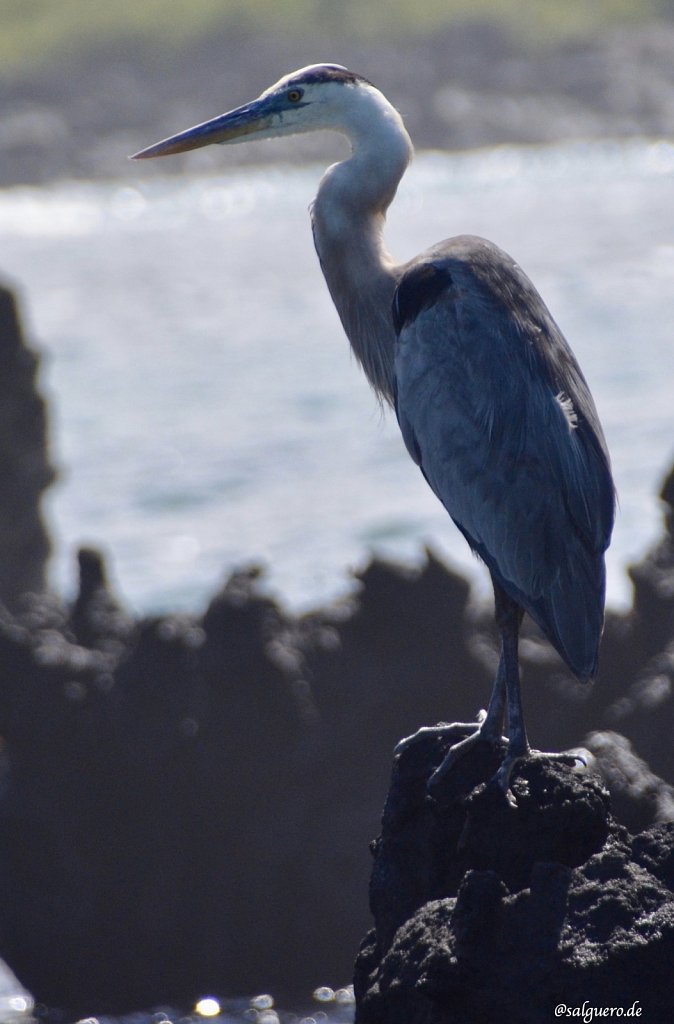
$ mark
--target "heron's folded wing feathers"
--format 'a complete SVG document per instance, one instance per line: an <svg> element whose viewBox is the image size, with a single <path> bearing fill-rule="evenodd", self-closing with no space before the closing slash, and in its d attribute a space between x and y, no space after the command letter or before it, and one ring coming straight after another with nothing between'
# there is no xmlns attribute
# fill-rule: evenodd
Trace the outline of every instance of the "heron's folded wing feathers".
<svg viewBox="0 0 674 1024"><path fill-rule="evenodd" d="M406 446L454 521L508 592L528 610L579 674L591 672L603 618L604 578L603 557L613 522L613 490L605 445L592 399L573 355L531 283L503 253L482 240L460 239L430 252L434 272L416 265L403 277L394 302L394 318L399 331L395 364L397 413Z"/></svg>

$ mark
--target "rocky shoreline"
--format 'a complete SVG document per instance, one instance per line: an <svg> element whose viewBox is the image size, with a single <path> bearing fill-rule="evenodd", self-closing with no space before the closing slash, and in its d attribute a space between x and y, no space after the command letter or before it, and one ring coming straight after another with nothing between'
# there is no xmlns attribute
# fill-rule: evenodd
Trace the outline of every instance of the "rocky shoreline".
<svg viewBox="0 0 674 1024"><path fill-rule="evenodd" d="M376 42L333 34L316 38L243 31L210 36L171 52L128 46L101 47L49 66L24 67L14 74L0 73L0 103L4 112L0 132L0 186L39 184L66 178L134 178L137 172L125 157L152 141L246 101L285 72L322 59L343 63L374 81L400 109L417 148L460 149L507 143L541 143L578 138L671 137L674 133L674 22L627 24L587 38L532 46L497 25L469 21L426 37L416 36L397 42L384 36ZM235 147L226 163L324 159L326 142L306 137L268 147ZM205 149L190 157L190 169L221 167L217 154ZM175 160L160 173L174 173L182 164Z"/></svg>
<svg viewBox="0 0 674 1024"><path fill-rule="evenodd" d="M40 1002L80 1015L188 1002L199 993L306 992L320 978L339 986L348 982L358 942L369 927L366 899L370 839L377 834L394 742L424 722L472 716L488 692L494 641L487 626L470 618L467 584L430 556L418 574L375 561L364 574L356 601L295 620L259 592L259 576L254 570L234 574L203 615L132 619L109 592L100 556L87 549L80 554L81 593L71 608L48 594L26 595L0 618L1 730L4 739L0 818L0 954ZM509 831L490 795L463 791L449 808L426 797L423 782L439 755L437 749L419 751L395 764L370 893L378 931L358 960L359 1021L484 1021L491 1017L414 1015L395 1017L382 987L411 932L428 938L430 925L417 929L418 915L443 916L443 936L474 883L494 914L495 899L508 920L515 894L529 891L546 864L546 885L584 884L593 864L613 864L623 894L605 921L600 978L620 969L605 950L626 944L622 899L634 909L634 928L669 881L674 769L670 592L655 615L653 575L643 605L645 566L632 611L608 621L602 672L594 690L581 692L552 654L532 635L524 645L525 698L531 735L544 750L584 745L595 754L598 776L525 766L513 785L519 806ZM477 862L455 852L460 819L474 806L493 806L481 819ZM532 861L513 890L509 876L494 880L487 849L496 857L506 841L509 862ZM645 888L628 849L656 850L655 879ZM674 573L671 532L657 553L661 584ZM530 838L539 817L554 834L543 856ZM381 860L401 822L395 873ZM587 821L569 824L567 807L585 803L592 793ZM397 906L381 940L381 904ZM576 992L576 977L566 960L560 977ZM492 765L475 767L472 786L490 776ZM462 1000L470 1005L470 983L462 974ZM654 934L651 952L660 964L663 950ZM595 895L610 881L600 871ZM419 963L418 950L409 950L409 964ZM518 833L521 818L535 822ZM479 956L473 935L469 957Z"/></svg>

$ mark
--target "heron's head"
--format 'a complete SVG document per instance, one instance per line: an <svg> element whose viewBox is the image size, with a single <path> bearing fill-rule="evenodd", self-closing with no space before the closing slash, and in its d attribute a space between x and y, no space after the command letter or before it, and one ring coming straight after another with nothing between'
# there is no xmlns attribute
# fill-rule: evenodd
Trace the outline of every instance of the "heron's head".
<svg viewBox="0 0 674 1024"><path fill-rule="evenodd" d="M134 160L175 154L212 144L230 144L256 139L270 138L323 129L351 132L356 121L367 119L367 109L380 100L389 107L382 95L365 79L336 64L316 64L291 73L266 90L255 100L213 119L197 125L134 154Z"/></svg>

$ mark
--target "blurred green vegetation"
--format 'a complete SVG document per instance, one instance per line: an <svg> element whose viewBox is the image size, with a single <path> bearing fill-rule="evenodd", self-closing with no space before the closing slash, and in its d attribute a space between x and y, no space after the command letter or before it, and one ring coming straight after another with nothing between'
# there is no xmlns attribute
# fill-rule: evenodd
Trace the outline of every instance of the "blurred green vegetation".
<svg viewBox="0 0 674 1024"><path fill-rule="evenodd" d="M393 39L410 34L424 34L466 19L497 21L509 27L520 39L532 44L597 32L604 27L631 20L640 21L671 12L672 0L420 0L416 5L404 0L208 0L41 0L0 0L0 68L18 70L18 66L73 57L89 50L135 42L157 48L172 48L213 32L232 30L266 31L301 36L320 32Z"/></svg>

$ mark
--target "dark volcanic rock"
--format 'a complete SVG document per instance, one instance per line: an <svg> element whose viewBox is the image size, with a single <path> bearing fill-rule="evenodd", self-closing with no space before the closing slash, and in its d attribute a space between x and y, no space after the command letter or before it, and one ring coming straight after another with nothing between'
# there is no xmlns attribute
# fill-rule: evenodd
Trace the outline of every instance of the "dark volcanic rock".
<svg viewBox="0 0 674 1024"><path fill-rule="evenodd" d="M634 585L634 644L649 658L659 653L674 636L674 465L663 483L660 493L664 508L664 534L661 540L640 564L630 568L630 576Z"/></svg>
<svg viewBox="0 0 674 1024"><path fill-rule="evenodd" d="M651 769L669 782L674 782L674 628L674 466L666 477L660 493L664 508L664 532L662 538L638 565L631 567L630 575L634 583L634 598L633 607L616 644L606 643L607 657L613 660L616 678L622 679L621 688L608 687L597 723L624 734L634 746L637 753L647 760ZM627 659L622 669L617 663L622 655Z"/></svg>
<svg viewBox="0 0 674 1024"><path fill-rule="evenodd" d="M134 624L110 591L103 558L96 550L84 546L78 553L79 581L78 595L68 618L68 626L76 642L83 647L121 652L121 648L131 639Z"/></svg>
<svg viewBox="0 0 674 1024"><path fill-rule="evenodd" d="M167 616L133 622L108 591L103 562L95 551L80 552L80 594L70 610L48 595L21 597L15 613L0 615L0 732L4 739L0 801L0 953L40 1001L84 1016L172 1002L184 1006L198 994L258 991L305 993L321 981L341 984L349 977L358 942L370 924L364 895L370 866L366 845L377 829L392 746L401 736L449 714L470 719L489 694L494 652L484 626L469 610L469 586L431 556L418 572L375 561L361 576L361 592L342 606L294 621L259 591L256 570L235 574L202 616ZM446 913L436 902L454 899L473 876L465 896L478 893L509 920L529 906L530 945L551 943L566 872L578 872L608 843L625 840L609 817L599 783L552 766L531 765L514 783L519 809L514 815L493 790L472 791L496 769L489 749L463 762L440 806L425 798L425 779L442 750L431 740L413 746L404 761L405 785L387 802L386 827L408 820L407 849L378 863L372 895L383 972L400 936ZM604 654L610 668L594 691L574 687L557 661L532 637L523 643L525 706L536 745L572 745L622 700L635 710L634 674L650 662L633 645L630 617L608 630ZM588 740L615 796L620 820L635 828L672 816L667 770L658 780L640 759L650 751L646 727L635 751L619 736ZM670 705L667 686L637 693L654 726ZM672 867L654 839L643 843L643 870ZM664 760L668 751L666 727L652 735ZM370 992L362 1006L374 1014L377 1001ZM463 904L461 929L474 928ZM385 884L393 884L397 895L390 904Z"/></svg>
<svg viewBox="0 0 674 1024"><path fill-rule="evenodd" d="M4 740L4 775L0 792L0 954L39 1001L82 1016L169 1003L185 1005L206 991L223 994L267 990L304 994L322 980L342 985L350 976L358 941L367 927L368 841L378 823L393 742L446 705L445 665L457 665L467 706L473 703L471 680L488 674L468 645L468 585L432 559L415 574L377 563L364 573L360 597L344 608L296 622L258 591L256 570L236 573L200 618L174 615L132 622L108 590L102 557L89 549L79 552L80 592L71 610L49 596L24 596L16 613L0 616L0 731ZM422 701L408 680L414 672L429 685Z"/></svg>
<svg viewBox="0 0 674 1024"><path fill-rule="evenodd" d="M0 362L2 369L0 376L0 602L15 608L20 595L26 591L38 591L44 588L46 563L50 547L40 508L42 494L55 477L49 461L47 443L46 406L35 384L40 359L27 344L23 336L15 299L11 291L0 285Z"/></svg>
<svg viewBox="0 0 674 1024"><path fill-rule="evenodd" d="M44 599L26 599L24 613L0 622L0 657L4 681L0 696L0 728L5 739L6 772L0 797L0 953L39 1001L79 1015L173 1002L184 1004L203 992L254 992L262 983L281 988L288 965L281 954L274 962L279 935L284 931L290 948L298 948L297 924L306 929L296 883L298 847L308 836L296 826L304 804L300 792L302 712L288 676L269 653L267 642L275 611L271 603L255 599L245 577L237 577L213 603L202 623L184 616L147 620L124 632L114 600L104 597L103 574L88 552L81 560L89 607L82 592L69 619ZM81 640L87 632L95 647L75 643L75 628ZM316 978L316 965L308 955L308 973Z"/></svg>
<svg viewBox="0 0 674 1024"><path fill-rule="evenodd" d="M470 787L470 776L490 778L492 752L479 749L465 756L440 801L428 797L424 783L450 741L423 741L405 751L396 761L379 839L375 844L370 900L376 927L364 941L356 966L357 1024L536 1024L553 1018L556 1006L620 1006L626 1010L637 1002L645 1020L663 1022L671 1020L671 965L674 952L673 825L662 825L633 838L610 816L608 795L596 777L576 773L551 761L526 761L511 783L517 806L513 807L493 785Z"/></svg>

